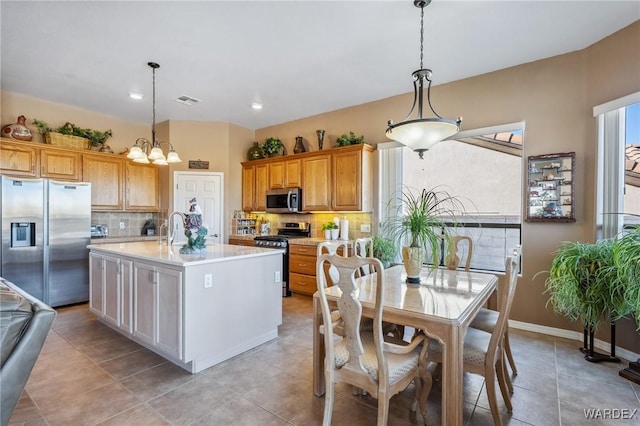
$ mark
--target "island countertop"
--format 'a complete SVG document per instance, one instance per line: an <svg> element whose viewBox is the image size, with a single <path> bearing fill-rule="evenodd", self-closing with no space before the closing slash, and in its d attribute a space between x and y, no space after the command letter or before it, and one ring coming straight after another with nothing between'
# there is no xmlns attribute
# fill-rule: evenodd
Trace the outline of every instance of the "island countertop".
<svg viewBox="0 0 640 426"><path fill-rule="evenodd" d="M142 242L115 243L103 244L93 244L86 246L92 251L114 254L164 263L181 266L185 266L226 261L226 260L268 256L276 254L284 254L283 250L271 248L264 248L249 246L241 246L215 243L207 244L207 252L199 254L179 254L180 245L170 246L164 245L160 245L155 241L146 241Z"/></svg>

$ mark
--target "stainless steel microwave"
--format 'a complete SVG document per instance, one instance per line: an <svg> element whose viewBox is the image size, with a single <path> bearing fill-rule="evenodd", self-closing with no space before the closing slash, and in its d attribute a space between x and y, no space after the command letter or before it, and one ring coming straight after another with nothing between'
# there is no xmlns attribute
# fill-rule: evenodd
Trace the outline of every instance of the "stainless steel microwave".
<svg viewBox="0 0 640 426"><path fill-rule="evenodd" d="M271 213L299 213L302 206L302 193L301 188L289 188L285 189L266 190L266 212Z"/></svg>

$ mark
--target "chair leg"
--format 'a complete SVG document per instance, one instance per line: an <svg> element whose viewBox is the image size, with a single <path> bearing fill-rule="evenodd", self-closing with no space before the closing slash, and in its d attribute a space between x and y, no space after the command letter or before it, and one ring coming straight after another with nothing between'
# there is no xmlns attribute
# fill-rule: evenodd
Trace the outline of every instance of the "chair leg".
<svg viewBox="0 0 640 426"><path fill-rule="evenodd" d="M504 401L507 408L507 411L511 413L513 410L512 404L510 400L510 395L508 391L508 377L506 374L506 368L503 355L498 362L496 366L496 373L499 385L502 395Z"/></svg>
<svg viewBox="0 0 640 426"><path fill-rule="evenodd" d="M488 368L485 372L485 383L487 395L493 419L496 426L502 426L502 423L498 409L497 402L495 384L495 379L496 373L495 369Z"/></svg>
<svg viewBox="0 0 640 426"><path fill-rule="evenodd" d="M331 426L331 421L333 405L334 401L335 389L335 379L333 371L326 370L325 373L325 397L323 419L323 426Z"/></svg>
<svg viewBox="0 0 640 426"><path fill-rule="evenodd" d="M428 369L428 363L421 361L419 368L420 379L416 379L417 389L417 396L419 409L422 416L425 426L427 423L427 400L431 390L433 382L432 376Z"/></svg>
<svg viewBox="0 0 640 426"><path fill-rule="evenodd" d="M378 391L378 411L377 426L387 426L389 406L389 400L386 392L382 392Z"/></svg>
<svg viewBox="0 0 640 426"><path fill-rule="evenodd" d="M514 390L512 381L507 369L506 365L505 354L504 349L502 352L502 361L504 377L506 384L510 394L513 394Z"/></svg>
<svg viewBox="0 0 640 426"><path fill-rule="evenodd" d="M509 339L508 334L508 328L505 332L504 339L504 347L507 358L513 374L514 376L517 375L517 370L513 356L511 351Z"/></svg>

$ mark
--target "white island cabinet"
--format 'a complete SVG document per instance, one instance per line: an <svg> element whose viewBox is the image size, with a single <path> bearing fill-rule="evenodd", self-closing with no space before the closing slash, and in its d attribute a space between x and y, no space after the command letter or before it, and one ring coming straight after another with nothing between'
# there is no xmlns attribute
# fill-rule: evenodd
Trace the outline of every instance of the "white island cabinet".
<svg viewBox="0 0 640 426"><path fill-rule="evenodd" d="M178 247L159 246L155 241L130 243L90 245L90 309L103 323L193 373L203 370L276 337L278 325L282 322L281 278L282 272L282 251L278 250L220 244L209 244L207 253L200 255L180 255Z"/></svg>

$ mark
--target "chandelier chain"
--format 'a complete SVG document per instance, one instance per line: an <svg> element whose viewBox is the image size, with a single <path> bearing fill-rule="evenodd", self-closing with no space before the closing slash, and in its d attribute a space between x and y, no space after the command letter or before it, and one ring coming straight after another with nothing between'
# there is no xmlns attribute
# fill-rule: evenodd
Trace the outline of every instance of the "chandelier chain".
<svg viewBox="0 0 640 426"><path fill-rule="evenodd" d="M152 84L152 102L153 106L152 111L153 111L152 116L153 114L152 121L152 143L155 144L156 140L156 133L155 129L156 117L155 104L156 106L156 92L155 88L156 86L155 81L156 77L155 72L156 72L156 68L152 68L153 79Z"/></svg>
<svg viewBox="0 0 640 426"><path fill-rule="evenodd" d="M423 51L424 31L424 6L422 6L421 9L421 20L420 41L420 69L423 69Z"/></svg>

